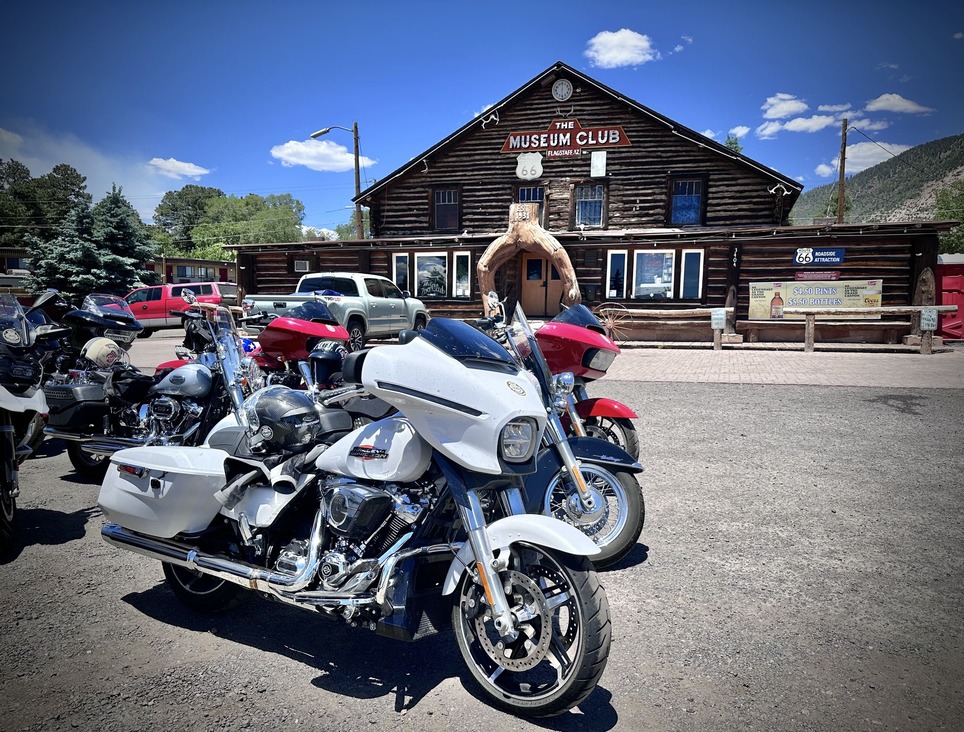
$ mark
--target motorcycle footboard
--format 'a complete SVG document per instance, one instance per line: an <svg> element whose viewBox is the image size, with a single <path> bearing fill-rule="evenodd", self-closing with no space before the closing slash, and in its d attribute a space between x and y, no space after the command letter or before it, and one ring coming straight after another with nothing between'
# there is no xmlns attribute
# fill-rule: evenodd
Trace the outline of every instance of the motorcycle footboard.
<svg viewBox="0 0 964 732"><path fill-rule="evenodd" d="M400 563L396 571L391 591L386 599L394 609L390 614L379 619L375 629L377 634L405 641L414 641L451 629L451 619L452 597L441 595L441 589L452 558L450 554L436 554L408 558Z"/></svg>

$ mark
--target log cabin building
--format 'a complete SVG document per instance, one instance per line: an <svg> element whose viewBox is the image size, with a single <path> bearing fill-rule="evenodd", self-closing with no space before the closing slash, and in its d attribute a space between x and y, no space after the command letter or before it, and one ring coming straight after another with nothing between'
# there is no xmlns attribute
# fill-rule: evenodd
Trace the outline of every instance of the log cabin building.
<svg viewBox="0 0 964 732"><path fill-rule="evenodd" d="M937 262L937 234L948 228L932 222L885 224L788 226L789 214L803 187L798 182L665 117L559 61L465 125L360 193L356 201L370 209L370 237L364 240L317 241L237 246L239 282L246 293L291 293L301 274L322 270L358 270L384 275L425 302L434 316L474 318L482 313L479 264L492 243L522 223L522 236L513 236L492 276L499 295L520 301L531 317L553 316L564 303L580 300L591 308L605 304L637 314L649 310L733 307L729 330L745 332L750 321L778 319L780 310L768 308L781 294L785 301L805 292L815 303L846 284L851 301L906 305L927 299L917 283ZM637 317L632 321L638 338L702 340L713 338L707 324L681 320L651 321ZM846 328L826 337L871 340L886 333ZM752 335L761 340L794 340L776 328L754 327ZM570 292L553 253L564 253L577 283ZM908 333L909 322L894 326Z"/></svg>

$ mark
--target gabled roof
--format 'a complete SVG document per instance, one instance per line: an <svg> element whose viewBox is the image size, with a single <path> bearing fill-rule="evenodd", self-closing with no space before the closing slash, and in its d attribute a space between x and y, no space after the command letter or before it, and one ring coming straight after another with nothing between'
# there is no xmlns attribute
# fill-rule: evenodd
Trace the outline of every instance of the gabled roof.
<svg viewBox="0 0 964 732"><path fill-rule="evenodd" d="M625 103L631 108L666 127L668 131L693 143L749 167L774 181L774 185L783 185L796 198L804 187L800 183L664 116L600 83L562 62L557 62L491 107L482 115L477 116L450 135L363 191L352 200L363 203L372 195L413 170L422 166L425 159L454 144L494 113L513 106L517 101L535 88L550 83L562 74L594 88L615 101Z"/></svg>

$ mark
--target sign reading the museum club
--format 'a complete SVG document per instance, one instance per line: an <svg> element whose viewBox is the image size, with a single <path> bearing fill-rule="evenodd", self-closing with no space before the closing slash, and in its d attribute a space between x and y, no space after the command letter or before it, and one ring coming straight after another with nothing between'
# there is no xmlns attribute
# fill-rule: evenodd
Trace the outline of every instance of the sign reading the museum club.
<svg viewBox="0 0 964 732"><path fill-rule="evenodd" d="M502 153L517 153L529 151L544 151L547 158L562 158L582 155L582 149L587 149L630 146L631 144L621 126L607 126L583 128L576 119L552 120L547 130L514 132L509 134L501 150Z"/></svg>

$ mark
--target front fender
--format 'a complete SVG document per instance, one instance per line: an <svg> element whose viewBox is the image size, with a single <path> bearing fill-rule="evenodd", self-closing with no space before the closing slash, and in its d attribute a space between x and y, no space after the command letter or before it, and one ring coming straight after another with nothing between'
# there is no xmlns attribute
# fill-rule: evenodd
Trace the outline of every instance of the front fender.
<svg viewBox="0 0 964 732"><path fill-rule="evenodd" d="M586 419L592 417L608 417L634 419L638 417L634 410L622 403L613 399L605 398L591 398L576 402L576 410L581 419Z"/></svg>
<svg viewBox="0 0 964 732"><path fill-rule="evenodd" d="M582 556L593 556L601 551L595 543L576 528L557 519L543 515L522 514L505 517L486 527L485 531L491 548L495 551L508 548L512 544L519 542L529 543L571 554ZM451 594L457 587L466 567L475 562L474 550L470 542L466 540L450 565L443 587L443 595Z"/></svg>

